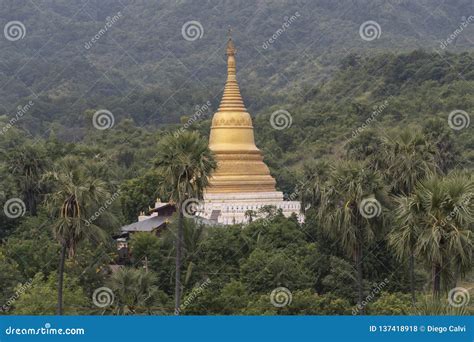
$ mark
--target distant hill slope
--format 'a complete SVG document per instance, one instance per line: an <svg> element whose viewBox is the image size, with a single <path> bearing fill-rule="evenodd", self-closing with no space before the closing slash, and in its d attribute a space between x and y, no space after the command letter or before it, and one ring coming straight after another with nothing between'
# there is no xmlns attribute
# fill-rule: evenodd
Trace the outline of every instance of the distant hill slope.
<svg viewBox="0 0 474 342"><path fill-rule="evenodd" d="M285 184L291 184L294 177L294 171L305 162L321 158L326 160L345 155L344 146L362 137L361 132L387 132L395 127L404 130L426 127L428 135L438 131L453 136L461 158L459 167L472 167L474 163L474 138L472 122L474 115L474 53L449 54L441 56L435 53L415 51L407 54L382 54L374 56L361 57L357 55L350 55L341 61L339 69L330 81L305 91L291 93L281 97L279 103L259 111L254 123L256 130L257 145L264 150L264 155L279 183L285 190ZM291 126L277 131L271 124L271 114L279 110L287 110L291 118ZM379 148L366 140L358 140L357 144L361 150ZM453 129L454 121L449 121L450 113L457 112L457 129ZM289 164L296 167L288 170ZM430 123L433 119L437 123Z"/></svg>
<svg viewBox="0 0 474 342"><path fill-rule="evenodd" d="M386 51L405 52L420 48L433 50L474 13L474 3L469 0L435 2L427 0L417 1L400 0L386 1L302 1L280 2L258 1L169 1L165 2L113 0L77 1L57 0L37 1L0 2L0 22L2 27L12 21L20 21L26 29L24 38L16 41L0 38L0 113L10 114L19 105L24 105L33 96L38 96L30 113L23 118L22 124L34 133L44 133L52 121L66 129L86 126L84 114L85 109L106 108L113 112L117 120L130 117L142 126L177 122L180 116L191 113L194 107L209 101L216 106L225 77L224 45L228 25L232 26L238 52L238 75L248 107L254 114L274 103L279 103L283 95L298 90L304 94L330 77L338 63L350 53L369 54ZM469 23L443 51L458 52L472 49L474 23ZM363 40L359 34L360 25L370 19L380 25L380 37L371 41ZM183 38L182 27L187 21L198 21L202 28L202 37L192 41ZM66 136L81 135L81 131L71 129Z"/></svg>

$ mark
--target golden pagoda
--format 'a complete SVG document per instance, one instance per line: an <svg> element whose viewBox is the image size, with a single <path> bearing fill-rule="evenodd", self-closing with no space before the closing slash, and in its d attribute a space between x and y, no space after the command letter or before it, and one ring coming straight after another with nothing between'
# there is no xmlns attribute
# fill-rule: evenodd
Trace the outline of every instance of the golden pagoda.
<svg viewBox="0 0 474 342"><path fill-rule="evenodd" d="M204 193L204 201L200 216L216 223L224 224L245 223L249 221L248 212L252 211L254 216L259 216L259 209L265 206L272 205L281 210L285 216L289 216L295 212L301 220L300 209L300 202L294 201L284 201L282 192L275 190L276 181L263 161L262 153L255 145L252 119L245 107L236 78L236 62L235 58L236 50L232 40L229 36L226 49L227 61L227 79L220 105L212 120L209 143L209 148L214 152L218 165L217 169L211 177L209 186Z"/></svg>
<svg viewBox="0 0 474 342"><path fill-rule="evenodd" d="M236 51L232 39L229 38L226 51L227 57L227 79L220 105L212 120L209 144L209 148L214 152L218 167L210 181L211 186L207 189L207 193L251 192L274 192L276 183L269 170L263 161L262 154L255 144L252 120L245 107L236 78L236 64L235 55Z"/></svg>

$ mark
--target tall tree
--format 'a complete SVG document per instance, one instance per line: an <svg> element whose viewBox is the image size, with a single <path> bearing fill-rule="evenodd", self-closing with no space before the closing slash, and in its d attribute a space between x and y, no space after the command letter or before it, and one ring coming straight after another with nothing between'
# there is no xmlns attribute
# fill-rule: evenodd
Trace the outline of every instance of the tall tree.
<svg viewBox="0 0 474 342"><path fill-rule="evenodd" d="M409 198L400 196L395 198L396 207L395 212L395 226L389 234L388 237L388 243L394 250L395 254L399 260L409 260L410 284L410 288L412 305L415 305L416 300L415 289L415 256L416 244L420 233L418 227L412 223L412 218L413 212L416 208L410 202Z"/></svg>
<svg viewBox="0 0 474 342"><path fill-rule="evenodd" d="M302 169L302 174L299 178L299 181L297 186L298 192L298 196L301 202L301 208L302 214L306 212L307 208L312 207L316 208L319 204L321 195L321 188L323 183L327 180L330 169L329 164L324 161L319 161L317 162L312 162L304 163Z"/></svg>
<svg viewBox="0 0 474 342"><path fill-rule="evenodd" d="M423 126L422 132L436 148L435 162L439 170L444 174L448 173L448 171L458 164L459 164L461 152L457 143L453 136L453 130L446 124L445 120L441 120L440 118L434 118L427 121Z"/></svg>
<svg viewBox="0 0 474 342"><path fill-rule="evenodd" d="M404 214L406 222L420 231L416 243L416 250L432 267L432 291L435 298L440 296L442 275L445 275L446 284L453 264L456 271L464 272L472 267L472 252L474 245L473 227L474 219L474 182L467 177L457 174L452 174L444 178L434 176L418 185L412 195L399 201L399 212Z"/></svg>
<svg viewBox="0 0 474 342"><path fill-rule="evenodd" d="M357 271L358 303L362 308L363 294L363 276L362 263L364 246L372 241L375 235L375 222L382 217L382 205L386 200L386 190L381 177L376 171L369 169L364 163L351 161L349 162L341 162L334 167L329 179L322 192L321 203L318 214L321 224L328 233L338 240L345 251L353 260Z"/></svg>
<svg viewBox="0 0 474 342"><path fill-rule="evenodd" d="M79 160L67 157L58 164L57 171L52 171L45 174L45 179L52 181L53 192L46 197L47 206L54 221L53 226L54 236L61 246L61 251L58 272L58 292L57 315L63 315L63 285L65 261L67 257L74 257L78 244L85 239L96 241L105 241L107 234L91 220L98 208L104 205L110 194L104 182L88 175L86 169ZM105 210L100 215L114 219Z"/></svg>
<svg viewBox="0 0 474 342"><path fill-rule="evenodd" d="M207 233L206 227L203 223L191 220L183 220L182 251L181 259L183 268L186 269L184 279L182 282L182 290L189 284L195 272L193 272L198 263L201 249L201 245ZM177 222L173 222L165 234L164 233L161 240L165 246L170 246L169 255L176 255L176 246L174 242L177 232L178 227Z"/></svg>
<svg viewBox="0 0 474 342"><path fill-rule="evenodd" d="M163 181L162 186L167 190L171 187L170 200L176 203L178 220L177 219L176 249L175 272L175 314L179 314L182 287L181 282L182 252L183 243L184 217L184 211L188 209L183 206L185 200L192 199L198 200L202 199L204 190L209 184L209 178L217 166L216 162L206 140L200 137L198 133L185 131L177 135L167 135L160 142L157 148L158 153L155 164L159 172L163 177Z"/></svg>
<svg viewBox="0 0 474 342"><path fill-rule="evenodd" d="M37 209L38 195L40 192L40 182L42 175L46 168L47 163L46 152L41 145L25 145L17 149L11 151L7 156L10 173L14 176L19 188L22 191L26 206L31 215L36 216Z"/></svg>
<svg viewBox="0 0 474 342"><path fill-rule="evenodd" d="M402 131L397 130L390 132L383 137L382 142L382 147L379 151L378 155L379 167L383 168L383 173L391 188L391 193L397 196L403 196L410 195L418 182L424 179L429 175L438 171L436 160L436 148L424 134L417 130L406 129ZM415 244L417 240L417 231L415 227L406 222L406 216L408 213L403 212L404 206L399 202L404 200L400 198L396 199L399 208L396 214L398 222L389 235L389 241L395 249L396 253L400 259L409 260L410 287L412 302L415 305Z"/></svg>
<svg viewBox="0 0 474 342"><path fill-rule="evenodd" d="M405 129L401 131L395 130L383 136L382 143L378 158L382 162L378 169L381 169L391 187L391 192L396 195L409 195L413 190L417 183L431 174L435 173L439 170L435 162L436 154L436 148L427 137L416 129Z"/></svg>

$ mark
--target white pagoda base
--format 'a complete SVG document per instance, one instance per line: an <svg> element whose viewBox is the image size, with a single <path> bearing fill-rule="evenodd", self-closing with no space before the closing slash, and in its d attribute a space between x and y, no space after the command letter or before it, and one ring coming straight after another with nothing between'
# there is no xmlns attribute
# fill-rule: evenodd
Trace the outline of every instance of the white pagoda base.
<svg viewBox="0 0 474 342"><path fill-rule="evenodd" d="M204 203L198 215L206 219L222 224L229 224L248 223L249 218L244 215L249 209L255 212L256 218L263 217L258 212L260 208L270 205L282 210L285 217L290 217L294 212L298 217L299 221L303 222L303 217L300 213L301 204L297 201L284 201L282 192L274 191L276 192L252 192L230 193L221 193L217 194L207 193L204 194Z"/></svg>

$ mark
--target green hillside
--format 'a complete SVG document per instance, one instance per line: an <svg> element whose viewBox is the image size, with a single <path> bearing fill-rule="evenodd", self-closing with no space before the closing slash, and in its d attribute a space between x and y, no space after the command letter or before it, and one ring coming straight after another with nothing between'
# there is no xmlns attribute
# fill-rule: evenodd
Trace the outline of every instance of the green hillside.
<svg viewBox="0 0 474 342"><path fill-rule="evenodd" d="M105 108L113 112L118 120L132 118L138 125L154 125L177 122L180 116L191 113L195 105L210 101L216 106L222 89L225 66L224 48L228 26L232 27L238 50L239 76L248 106L255 113L277 102L282 95L295 90L304 93L329 79L340 61L351 53L370 54L381 51L411 51L418 48L434 49L465 21L473 7L470 1L451 1L438 4L428 1L316 1L277 2L213 1L146 2L124 1L49 1L37 2L23 1L0 4L0 17L2 24L17 19L25 25L26 37L17 41L0 40L0 110L9 115L19 105L24 105L31 96L38 96L34 109L21 123L34 134L44 134L52 122L63 126L64 138L83 137L83 131L68 128L87 126L83 113L86 109ZM367 20L375 20L381 27L380 39L365 42L359 35L359 26ZM468 26L444 51L465 51L472 47L472 27ZM203 26L202 39L186 41L181 34L183 23L194 20ZM112 24L102 34L108 22ZM96 34L100 38L91 44ZM275 42L268 43L275 34ZM285 32L280 31L286 22Z"/></svg>
<svg viewBox="0 0 474 342"><path fill-rule="evenodd" d="M25 29L19 39L0 39L0 248L0 311L6 314L53 315L58 302L64 302L64 314L175 314L176 283L183 292L180 314L261 315L301 315L370 314L387 315L472 314L474 223L473 177L474 149L474 97L473 4L471 0L442 2L398 0L384 1L178 1L174 2L33 0L0 3L0 26L19 20ZM244 101L253 118L256 143L285 197L303 203L304 223L269 206L248 214L250 224L211 228L188 218L176 219L160 234L137 233L128 241L132 255L125 261L119 261L115 237L121 226L134 222L141 211L148 211L157 198L179 204L183 198L200 197L199 185L205 184L215 159L207 146L211 116L217 110L226 76L225 46L229 24L237 49L237 75ZM93 299L96 290L105 286L115 294L116 302L100 308ZM378 38L363 40L358 28L366 21L374 21L381 27ZM202 37L186 39L182 33L183 23L199 21ZM284 287L289 305L274 305L274 291ZM452 290L462 287L465 304L452 306ZM182 229L184 250L176 273L177 237ZM104 128L95 119L99 110L108 115ZM361 204L370 201L376 213L364 213ZM59 300L58 281L64 273L63 300ZM449 38L446 48L439 44Z"/></svg>

